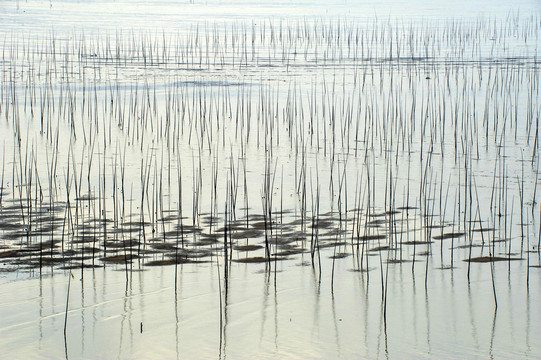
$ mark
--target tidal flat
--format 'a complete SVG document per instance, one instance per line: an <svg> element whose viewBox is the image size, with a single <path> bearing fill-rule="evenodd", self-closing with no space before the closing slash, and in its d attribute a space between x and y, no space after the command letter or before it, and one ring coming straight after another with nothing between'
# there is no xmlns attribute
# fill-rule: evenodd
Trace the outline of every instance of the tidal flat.
<svg viewBox="0 0 541 360"><path fill-rule="evenodd" d="M449 7L438 2L364 4L293 1L266 2L90 1L0 2L0 144L2 151L0 182L0 353L9 358L399 358L538 358L541 354L541 309L541 226L539 158L541 8L534 2L477 4L462 1Z"/></svg>

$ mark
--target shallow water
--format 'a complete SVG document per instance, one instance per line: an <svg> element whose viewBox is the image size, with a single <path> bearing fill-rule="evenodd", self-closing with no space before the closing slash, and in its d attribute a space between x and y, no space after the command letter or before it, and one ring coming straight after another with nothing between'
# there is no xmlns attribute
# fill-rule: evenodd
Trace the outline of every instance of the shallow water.
<svg viewBox="0 0 541 360"><path fill-rule="evenodd" d="M292 1L270 2L114 2L0 2L1 61L0 133L3 149L0 209L0 351L8 358L82 358L473 358L537 358L540 353L540 296L539 119L541 115L539 41L541 14L537 2L531 1L484 3L394 2L359 4ZM70 289L65 337L64 330L68 284Z"/></svg>
<svg viewBox="0 0 541 360"><path fill-rule="evenodd" d="M525 291L524 265L513 265L509 279L506 264L497 264L499 305L495 313L488 264L474 265L472 282L467 283L463 265L452 271L433 269L425 290L423 264L419 264L414 276L409 266L389 265L386 326L383 319L379 270L374 269L369 281L363 274L351 271L351 261L337 262L333 296L330 290L330 270L323 271L321 278L311 266L300 266L300 262L280 263L276 273L266 274L264 265L235 263L231 266L227 292L223 298L223 323L220 319L217 267L212 264L186 264L179 267L177 292L174 287L174 267L161 267L133 273L127 284L124 272L107 269L86 270L82 282L79 273L71 282L67 332L67 351L70 358L118 357L123 358L188 357L280 358L379 357L403 358L514 357L536 358L541 343L535 334L539 331L539 307L535 306L539 293L539 275L533 276L529 292ZM8 357L63 357L65 353L63 331L68 278L63 272L43 277L2 283L2 349ZM323 268L330 269L329 261L325 259Z"/></svg>

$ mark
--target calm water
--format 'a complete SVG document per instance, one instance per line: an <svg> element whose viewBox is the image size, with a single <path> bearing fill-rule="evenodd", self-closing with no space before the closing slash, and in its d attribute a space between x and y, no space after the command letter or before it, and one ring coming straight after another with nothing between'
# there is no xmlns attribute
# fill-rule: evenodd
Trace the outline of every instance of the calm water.
<svg viewBox="0 0 541 360"><path fill-rule="evenodd" d="M513 358L541 357L540 262L539 152L541 11L537 2L405 2L367 3L215 1L186 3L171 1L124 2L20 1L0 3L1 60L0 134L3 150L0 209L0 352L9 358Z"/></svg>

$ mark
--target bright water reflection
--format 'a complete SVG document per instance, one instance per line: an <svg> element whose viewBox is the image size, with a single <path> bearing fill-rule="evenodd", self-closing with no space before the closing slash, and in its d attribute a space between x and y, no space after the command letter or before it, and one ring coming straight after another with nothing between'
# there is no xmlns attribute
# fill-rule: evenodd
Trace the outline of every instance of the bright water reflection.
<svg viewBox="0 0 541 360"><path fill-rule="evenodd" d="M490 278L486 271L475 271L475 278L468 284L463 266L453 270L432 270L425 289L422 266L413 275L411 269L398 265L389 265L386 321L384 316L378 269L372 270L369 280L362 273L350 271L352 265L346 261L338 263L333 296L330 290L330 271L324 271L320 279L313 267L291 262L280 264L277 272L265 272L265 265L237 264L230 268L227 290L223 289L221 318L219 287L225 288L224 278L219 285L216 266L212 264L182 265L178 270L177 292L174 285L174 267L163 267L132 273L127 283L123 272L99 269L85 271L83 282L78 276L71 283L67 332L67 350L69 358L200 358L204 357L259 358L357 358L361 357L426 358L490 357L535 357L541 346L538 336L540 311L534 300L540 295L539 277L530 283L530 292L525 292L524 267L517 264L508 279L505 266L496 266L500 299L498 311L494 311ZM2 283L0 343L4 356L11 358L46 357L64 357L63 327L67 285L67 275L57 272L52 276ZM481 264L479 270L487 270L489 265ZM331 264L325 260L325 270Z"/></svg>

